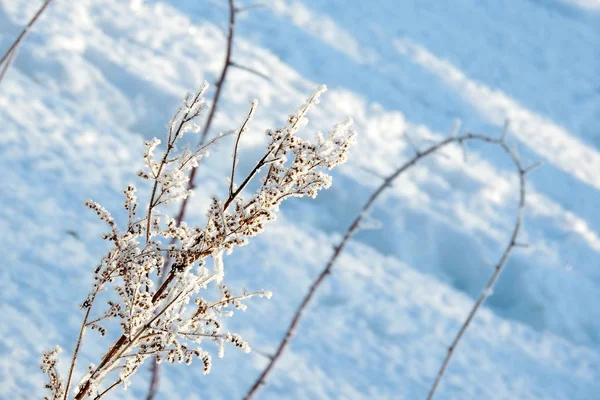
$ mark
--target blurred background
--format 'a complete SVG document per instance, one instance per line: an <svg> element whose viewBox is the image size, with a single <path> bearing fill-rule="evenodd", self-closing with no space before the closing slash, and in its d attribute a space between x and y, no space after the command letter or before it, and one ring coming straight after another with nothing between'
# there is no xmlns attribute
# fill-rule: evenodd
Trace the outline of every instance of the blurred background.
<svg viewBox="0 0 600 400"><path fill-rule="evenodd" d="M597 0L415 1L268 0L258 3L238 0L232 61L210 136L239 127L253 98L260 103L249 131L242 139L240 170L250 170L266 142L264 130L281 126L321 83L329 87L302 134L306 138L352 116L359 136L348 163L334 172L334 185L315 200L293 199L284 205L280 218L250 244L226 258L227 280L234 288L273 290L272 300L256 299L227 323L260 351L246 354L227 347L225 359L215 359L212 374L203 377L201 366L165 366L159 399L241 399L268 360L261 353L273 352L295 309L353 219L382 178L414 155L414 151L449 135L456 120L462 121L462 130L500 137L506 119L511 122L507 140L515 146L525 166L541 160L545 165L529 177L522 241L529 247L516 249L495 289L458 348L436 396L441 399L596 399L600 390L600 213L600 4ZM224 0L54 0L24 40L0 85L0 399L41 398L44 378L38 367L41 352L60 344L70 354L82 318L78 305L91 286L91 271L108 247L98 236L105 228L82 204L91 197L122 218L122 190L129 182L139 183L140 199L149 191L134 176L142 162L143 140L165 136L165 127L186 92L196 90L205 79L212 85L220 75L227 45L228 3ZM286 353L257 399L424 399L450 342L487 281L511 234L517 209L518 178L507 155L490 146L468 145L466 159L458 146L425 160L397 181L368 216L381 226L358 233L309 309ZM232 141L221 144L199 169L198 188L188 211L188 224L202 223L211 196L226 193ZM0 55L5 52L43 2L36 0L0 0ZM127 391L109 398L144 399L150 375L145 367ZM81 365L96 361L107 343L91 332Z"/></svg>

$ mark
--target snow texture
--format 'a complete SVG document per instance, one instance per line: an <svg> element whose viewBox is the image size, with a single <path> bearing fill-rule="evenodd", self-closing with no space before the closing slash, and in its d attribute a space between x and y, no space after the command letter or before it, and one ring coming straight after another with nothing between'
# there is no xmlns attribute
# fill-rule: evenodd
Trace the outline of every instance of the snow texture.
<svg viewBox="0 0 600 400"><path fill-rule="evenodd" d="M333 173L334 185L314 201L292 200L282 208L283 216L251 244L224 258L228 282L236 291L269 289L273 296L227 322L227 329L241 334L254 349L269 353L282 335L298 302L377 181L373 174L385 174L412 155L413 149L401 136L406 131L419 147L446 135L457 117L469 131L500 135L506 117L512 121L508 139L517 146L525 164L539 160L546 164L531 175L523 238L530 247L516 250L494 291L459 346L439 389L439 399L594 399L600 391L600 271L599 171L600 167L600 5L593 0L453 1L366 2L274 0L240 15L233 60L266 74L270 81L239 69L231 69L213 133L237 128L254 97L261 103L241 143L240 173L249 172L264 146L264 130L278 125L321 82L330 88L310 117L309 131L325 130L351 115L359 135L348 163ZM225 50L226 3L221 1L169 0L55 1L27 37L0 88L0 233L0 306L0 399L41 398L44 378L39 368L42 353L60 345L62 366L72 350L82 316L78 306L92 285L92 270L108 247L99 237L105 228L82 205L90 197L122 219L122 189L135 181L145 140L164 137L165 127L183 94L217 78ZM445 157L433 158L414 168L386 194L370 217L383 223L380 229L363 231L357 235L306 315L289 349L258 398L329 399L424 398L448 345L486 281L509 236L517 202L517 182L508 160L489 147L472 145L466 163L459 148L448 148ZM204 377L201 366L165 366L160 399L237 399L245 393L267 360L258 353L229 352L225 359L214 358L211 374ZM212 197L226 194L232 142L224 140L200 170L188 220L203 221ZM41 4L41 0L0 0L0 54ZM95 362L107 342L91 331L79 365ZM129 389L109 398L140 399L147 387L148 372L139 372ZM140 186L137 197L148 196Z"/></svg>

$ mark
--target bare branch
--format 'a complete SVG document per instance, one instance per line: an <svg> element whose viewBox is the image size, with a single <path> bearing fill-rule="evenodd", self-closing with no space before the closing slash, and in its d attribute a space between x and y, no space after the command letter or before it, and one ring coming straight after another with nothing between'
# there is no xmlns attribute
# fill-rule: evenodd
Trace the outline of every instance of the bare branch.
<svg viewBox="0 0 600 400"><path fill-rule="evenodd" d="M6 62L4 68L0 74L0 83L8 68L11 63L12 59L16 54L17 48L31 28L53 0L46 0L34 15L9 48L4 54L0 60L0 66Z"/></svg>
<svg viewBox="0 0 600 400"><path fill-rule="evenodd" d="M118 379L106 389L102 392L97 395L94 399L94 400L98 400L100 399L111 390L115 388L121 381L122 380Z"/></svg>
<svg viewBox="0 0 600 400"><path fill-rule="evenodd" d="M64 400L67 400L69 392L73 374L78 356L79 352L87 325L87 322L92 309L93 304L97 294L99 286L98 286L92 295L89 301L85 300L87 304L84 303L86 307L86 312L79 331L78 337L71 361L66 384L65 389Z"/></svg>
<svg viewBox="0 0 600 400"><path fill-rule="evenodd" d="M256 353L270 360L272 360L274 356L271 354L264 351L255 349L253 348L252 352Z"/></svg>
<svg viewBox="0 0 600 400"><path fill-rule="evenodd" d="M235 7L234 0L229 0L229 21L226 52L222 72L216 84L216 88L212 103L212 106L203 129L201 133L200 146L204 144L208 133L212 124L213 119L217 109L222 91L223 85L227 76L228 68L231 64L231 57L232 53L235 23Z"/></svg>
<svg viewBox="0 0 600 400"><path fill-rule="evenodd" d="M478 141L497 146L509 155L519 172L521 185L518 218L508 250L504 254L499 265L495 270L494 275L487 288L491 290L501 271L501 267L508 257L509 252L514 246L514 241L517 236L521 223L521 215L525 200L525 181L520 162L513 152L502 140L478 134L467 133L462 135L453 135L433 145L422 151L418 151L414 145L417 154L390 174L384 180L371 195L347 230L338 245L334 246L333 253L321 272L310 286L302 302L298 305L284 336L271 360L255 381L243 399L250 400L266 382L269 375L281 357L288 345L307 307L326 278L331 272L333 267L344 250L349 241L359 229L361 222L373 205L385 190L398 178L405 172L427 156L435 154L450 144L454 143L461 145L469 141ZM470 318L463 326L460 334L450 348L449 353L437 378L432 393L435 389L458 341L459 341L480 304L480 302L474 309Z"/></svg>
<svg viewBox="0 0 600 400"><path fill-rule="evenodd" d="M0 64L2 68L0 72L0 83L1 83L5 75L12 63L15 57L17 49L14 49L14 50L10 52L4 64Z"/></svg>
<svg viewBox="0 0 600 400"><path fill-rule="evenodd" d="M535 163L524 169L523 172L524 174L528 174L531 172L532 172L542 166L544 164L541 162L535 162Z"/></svg>
<svg viewBox="0 0 600 400"><path fill-rule="evenodd" d="M234 61L230 61L230 66L237 68L255 75L259 76L259 77L264 79L269 82L272 82L272 79L264 73L261 72L254 69L253 68L242 65Z"/></svg>
<svg viewBox="0 0 600 400"><path fill-rule="evenodd" d="M258 100L252 100L251 107L237 135L235 144L234 149L232 166L230 182L229 191L229 195L231 196L233 195L235 174L235 170L238 159L238 149L240 138L247 128L247 126L253 115L255 110L258 103Z"/></svg>
<svg viewBox="0 0 600 400"><path fill-rule="evenodd" d="M259 160L253 169L236 190L231 193L228 198L224 204L223 209L226 210L229 206L241 192L250 182L259 171L264 166L268 164L268 158L271 154L271 152L267 152L260 161Z"/></svg>

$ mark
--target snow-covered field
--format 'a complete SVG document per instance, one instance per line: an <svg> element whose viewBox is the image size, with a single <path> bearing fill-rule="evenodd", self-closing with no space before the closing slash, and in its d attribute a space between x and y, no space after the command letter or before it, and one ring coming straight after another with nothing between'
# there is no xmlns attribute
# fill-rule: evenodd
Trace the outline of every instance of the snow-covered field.
<svg viewBox="0 0 600 400"><path fill-rule="evenodd" d="M250 168L264 144L264 129L279 126L320 83L330 88L310 118L309 134L352 116L360 137L348 163L334 173L334 187L315 200L292 200L284 207L283 216L261 236L226 259L229 282L240 288L273 290L273 300L252 300L249 312L237 314L228 324L259 350L269 353L281 337L298 302L378 180L364 168L384 175L413 155L411 146L401 137L405 130L420 146L447 135L457 117L469 131L499 136L505 119L511 119L510 141L516 145L525 165L541 159L546 165L530 176L523 239L530 247L515 251L495 290L459 347L439 390L439 399L596 399L600 390L600 178L600 3L594 0L414 1L269 0L265 6L240 14L233 59L269 75L270 81L238 69L231 69L214 132L238 127L253 97L261 102L250 131L244 138L240 169ZM91 285L91 269L107 249L98 236L104 227L81 204L90 197L120 216L121 190L135 179L145 139L164 136L164 127L185 92L196 90L204 79L214 83L221 68L225 46L226 2L214 0L77 0L55 0L25 41L0 88L0 399L41 399L44 377L38 367L41 352L59 344L70 353L82 315L77 307ZM425 162L400 179L371 215L383 223L382 229L359 232L324 287L259 399L424 399L447 347L482 287L508 240L517 206L517 181L508 159L490 147L470 146L466 163L458 147ZM199 367L167 366L160 399L240 399L267 361L258 353L245 354L229 348L207 377ZM210 196L224 191L231 153L227 142L202 167L188 220L202 220ZM38 0L0 0L0 54L42 3ZM131 388L111 398L142 398L148 383L145 371ZM102 340L90 333L83 357L88 362L97 360Z"/></svg>

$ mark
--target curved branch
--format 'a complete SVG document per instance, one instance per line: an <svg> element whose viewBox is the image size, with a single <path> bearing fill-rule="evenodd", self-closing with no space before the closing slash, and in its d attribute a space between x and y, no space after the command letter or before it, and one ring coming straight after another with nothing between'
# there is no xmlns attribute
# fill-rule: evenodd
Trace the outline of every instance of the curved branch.
<svg viewBox="0 0 600 400"><path fill-rule="evenodd" d="M285 334L276 351L265 368L256 380L244 398L244 400L250 400L266 382L268 376L279 360L291 340L305 310L326 278L330 274L333 267L349 241L358 230L363 219L383 192L392 185L399 176L428 156L436 153L448 145L454 143L461 145L469 141L478 141L499 146L509 155L519 172L521 187L520 204L516 226L511 239L509 249L513 248L516 244L516 239L521 223L522 210L525 200L524 176L528 172L523 169L516 155L506 144L503 137L498 139L483 135L470 133L458 136L454 135L439 142L421 151L415 148L415 156L406 162L385 178L381 184L374 191L363 206L360 212L348 228L342 239L334 249L333 253L318 277L314 280L302 301L297 308ZM510 250L503 255L500 266L495 272L491 282L490 289L497 279L508 256ZM476 306L460 335L461 337L483 299ZM444 370L451 356L451 352L442 366ZM443 369L438 376L437 382L443 373ZM459 336L455 342L460 341Z"/></svg>
<svg viewBox="0 0 600 400"><path fill-rule="evenodd" d="M12 50L8 55L4 64L0 64L1 69L0 72L0 83L1 83L5 75L12 64L14 60L16 54L16 50Z"/></svg>
<svg viewBox="0 0 600 400"><path fill-rule="evenodd" d="M519 201L517 214L512 234L509 242L502 255L494 268L494 272L487 283L484 289L471 309L469 313L448 349L445 357L428 394L427 400L431 400L450 361L458 344L472 321L480 306L484 303L485 299L491 295L494 287L512 251L516 247L523 247L523 244L516 242L522 225L523 213L526 200L526 175L540 165L537 163L525 169L523 167L514 151L503 142L504 134L500 144L505 152L510 156L519 174Z"/></svg>

